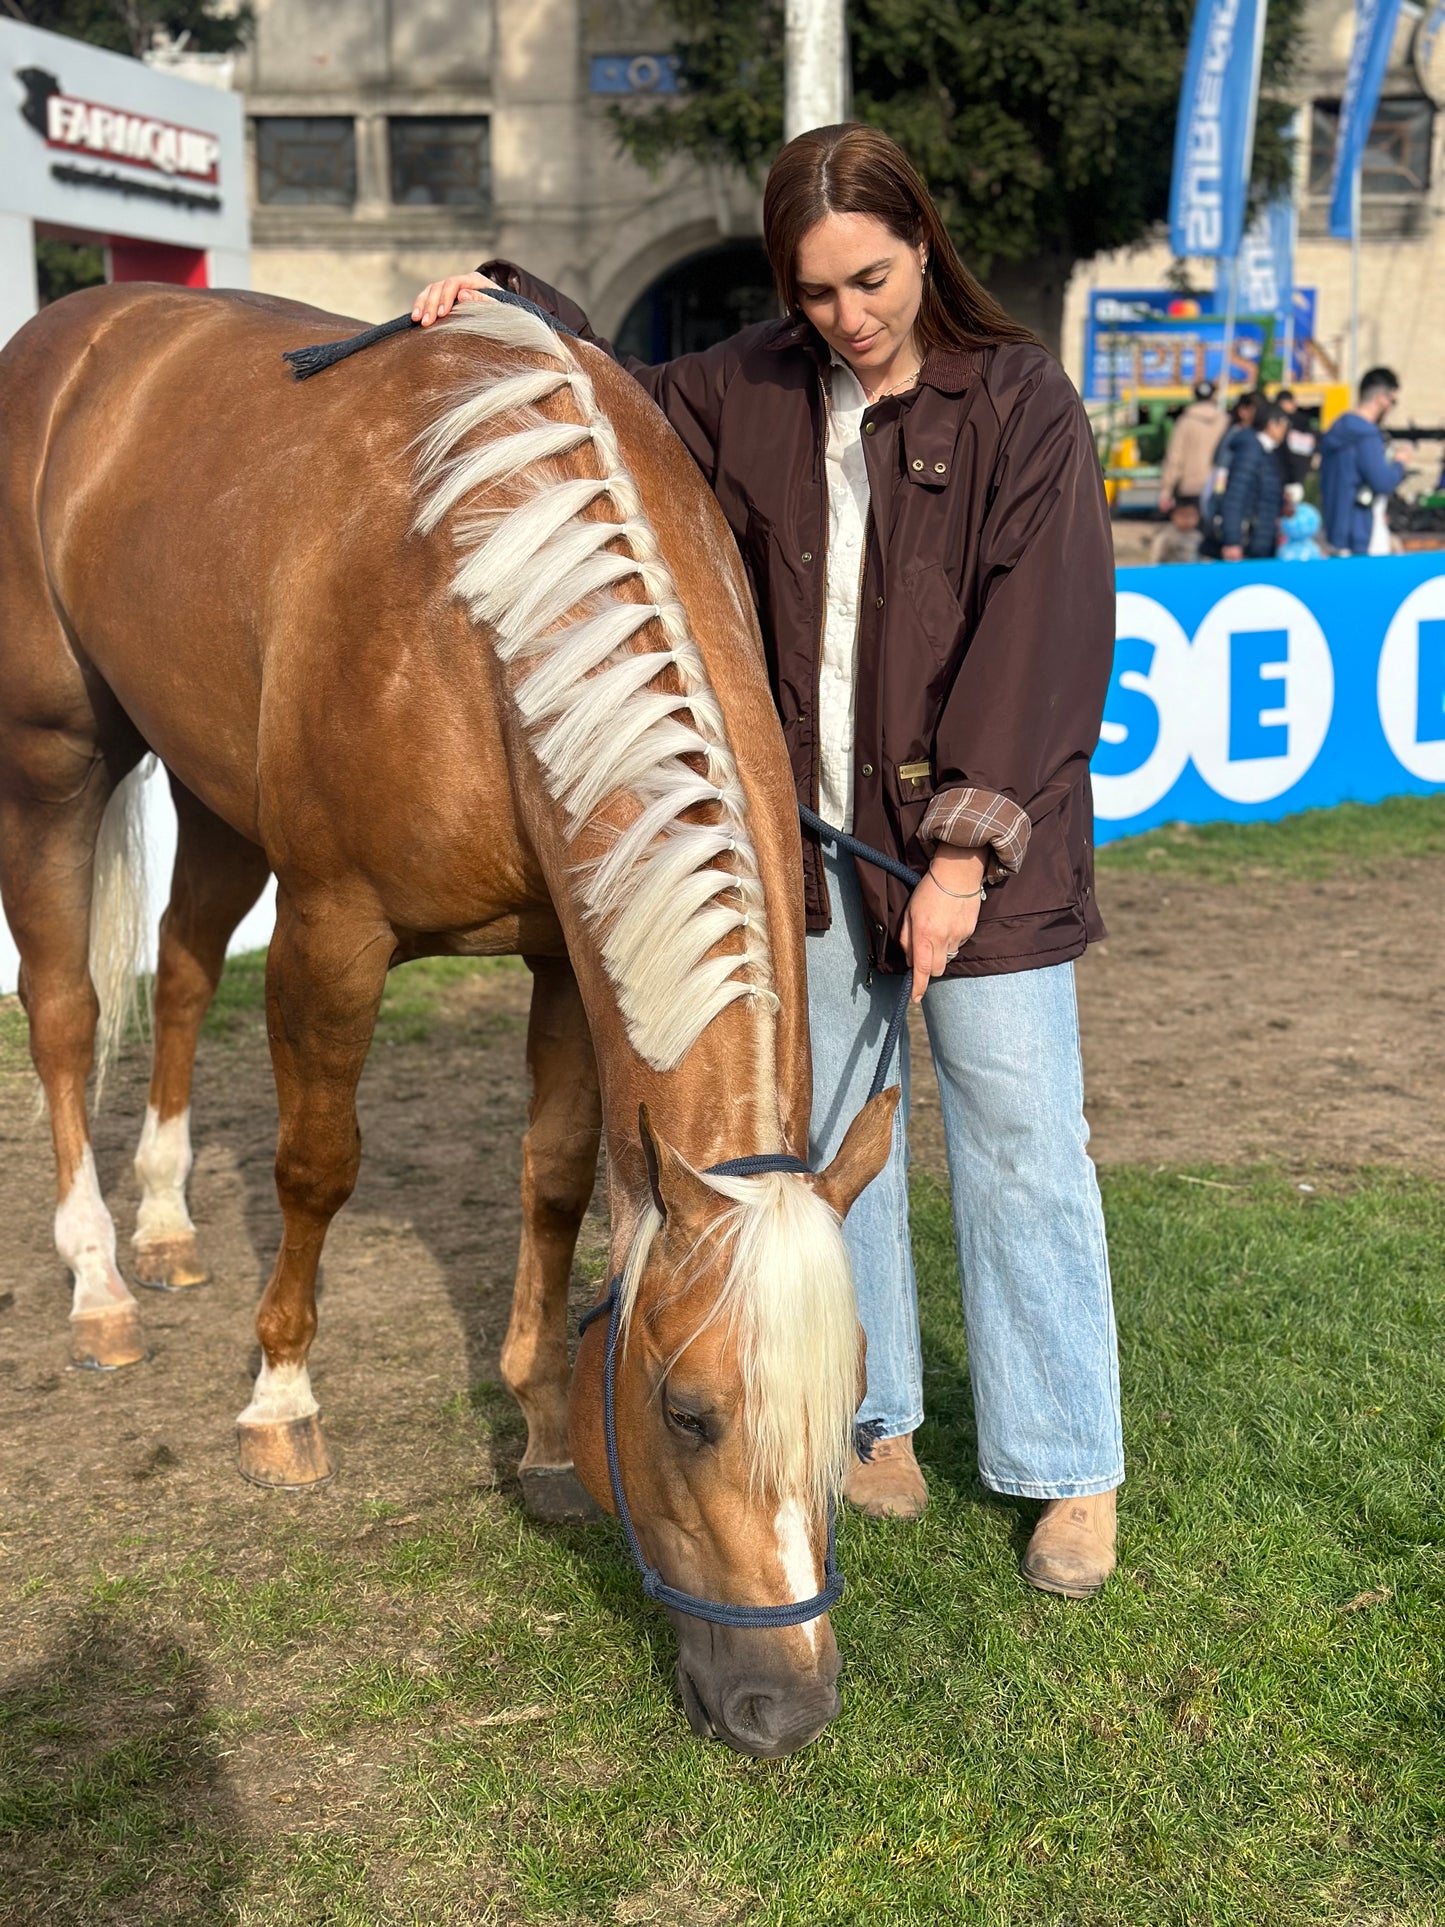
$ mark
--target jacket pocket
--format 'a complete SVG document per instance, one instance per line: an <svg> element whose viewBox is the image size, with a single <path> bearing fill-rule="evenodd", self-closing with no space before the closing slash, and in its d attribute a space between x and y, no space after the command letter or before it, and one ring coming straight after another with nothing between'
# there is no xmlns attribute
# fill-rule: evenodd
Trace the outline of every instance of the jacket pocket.
<svg viewBox="0 0 1445 1927"><path fill-rule="evenodd" d="M934 561L912 564L904 573L904 581L914 612L939 664L943 665L951 660L962 637L965 619L963 610L942 565Z"/></svg>

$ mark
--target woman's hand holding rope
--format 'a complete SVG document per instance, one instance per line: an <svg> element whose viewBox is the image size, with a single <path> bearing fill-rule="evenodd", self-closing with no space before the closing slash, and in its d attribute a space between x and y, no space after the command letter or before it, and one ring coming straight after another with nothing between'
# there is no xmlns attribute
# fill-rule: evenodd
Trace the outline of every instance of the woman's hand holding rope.
<svg viewBox="0 0 1445 1927"><path fill-rule="evenodd" d="M428 326L449 313L455 306L480 299L484 291L500 285L478 271L449 277L429 284L418 294L411 313L412 321Z"/></svg>
<svg viewBox="0 0 1445 1927"><path fill-rule="evenodd" d="M911 1002L919 1003L931 980L941 975L957 952L974 932L981 908L986 851L938 845L927 873L914 890L904 917L900 940L913 973Z"/></svg>

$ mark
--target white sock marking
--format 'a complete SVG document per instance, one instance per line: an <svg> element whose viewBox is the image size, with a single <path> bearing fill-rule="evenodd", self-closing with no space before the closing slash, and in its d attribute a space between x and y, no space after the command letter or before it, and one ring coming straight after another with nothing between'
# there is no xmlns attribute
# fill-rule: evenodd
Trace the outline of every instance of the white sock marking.
<svg viewBox="0 0 1445 1927"><path fill-rule="evenodd" d="M308 1370L304 1363L283 1363L273 1368L264 1358L256 1381L252 1401L238 1417L239 1424L258 1424L284 1422L310 1417L320 1410L311 1389Z"/></svg>
<svg viewBox="0 0 1445 1927"><path fill-rule="evenodd" d="M116 1267L116 1238L113 1222L102 1198L92 1152L87 1145L68 1192L55 1213L55 1240L58 1253L74 1274L73 1312L109 1309L134 1302Z"/></svg>
<svg viewBox="0 0 1445 1927"><path fill-rule="evenodd" d="M189 1128L189 1108L162 1123L155 1106L148 1106L134 1167L143 1189L133 1242L137 1247L194 1234L194 1227L186 1203L186 1186L193 1162Z"/></svg>

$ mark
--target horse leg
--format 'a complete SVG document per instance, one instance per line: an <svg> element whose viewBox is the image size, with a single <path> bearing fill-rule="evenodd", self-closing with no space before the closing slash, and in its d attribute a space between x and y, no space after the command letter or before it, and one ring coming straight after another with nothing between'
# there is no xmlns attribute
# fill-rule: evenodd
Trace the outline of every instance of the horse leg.
<svg viewBox="0 0 1445 1927"><path fill-rule="evenodd" d="M510 1322L501 1357L502 1376L527 1417L528 1443L519 1471L525 1508L535 1518L558 1520L595 1517L596 1508L573 1471L567 1431L568 1365L566 1320L568 1287L579 1228L593 1190L602 1119L593 1044L575 977L567 959L528 959L534 980L526 1049L534 1093L523 1151L521 1243Z"/></svg>
<svg viewBox="0 0 1445 1927"><path fill-rule="evenodd" d="M115 1227L102 1198L89 1139L85 1088L93 1065L99 1006L90 971L90 917L96 840L115 777L98 756L78 762L74 744L57 741L41 760L55 764L36 788L0 793L0 879L6 915L20 955L20 997L28 1015L31 1055L45 1095L52 1133L57 1178L56 1247L73 1276L70 1351L74 1364L109 1370L138 1362L147 1356L137 1305L117 1270Z"/></svg>
<svg viewBox="0 0 1445 1927"><path fill-rule="evenodd" d="M173 777L171 786L178 816L178 838L169 905L161 922L155 992L155 1040L148 1106L134 1167L142 1189L134 1237L132 1275L141 1286L172 1290L202 1284L206 1278L185 1196L191 1165L190 1104L195 1055L201 1025L219 981L230 936L263 889L269 869L263 852L220 820Z"/></svg>
<svg viewBox="0 0 1445 1927"><path fill-rule="evenodd" d="M332 1474L306 1365L316 1326L315 1283L322 1245L331 1220L351 1194L359 1167L361 1146L354 1101L396 941L374 906L310 895L302 904L282 885L267 967L267 1014L280 1114L276 1180L283 1221L280 1249L255 1320L263 1356L252 1400L238 1418L240 1471L252 1482L267 1486L306 1487Z"/></svg>

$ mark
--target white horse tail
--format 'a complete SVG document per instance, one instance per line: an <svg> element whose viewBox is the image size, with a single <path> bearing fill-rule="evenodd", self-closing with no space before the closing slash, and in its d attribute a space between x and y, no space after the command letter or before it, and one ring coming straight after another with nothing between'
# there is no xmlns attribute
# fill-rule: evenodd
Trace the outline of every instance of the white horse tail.
<svg viewBox="0 0 1445 1927"><path fill-rule="evenodd" d="M116 787L103 815L95 851L89 932L89 969L99 1002L94 1102L99 1105L107 1072L113 1063L132 1019L147 1021L149 1000L142 990L141 971L149 933L144 816L145 783L155 764L149 756Z"/></svg>

